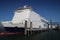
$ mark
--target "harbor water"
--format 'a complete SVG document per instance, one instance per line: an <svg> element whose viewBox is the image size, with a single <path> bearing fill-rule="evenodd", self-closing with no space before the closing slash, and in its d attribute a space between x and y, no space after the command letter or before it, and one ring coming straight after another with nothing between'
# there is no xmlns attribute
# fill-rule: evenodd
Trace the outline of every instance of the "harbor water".
<svg viewBox="0 0 60 40"><path fill-rule="evenodd" d="M23 34L22 35L18 34L10 35L4 36L0 36L0 40L60 40L60 30L58 31L51 30L49 31L44 32L34 33L28 36Z"/></svg>

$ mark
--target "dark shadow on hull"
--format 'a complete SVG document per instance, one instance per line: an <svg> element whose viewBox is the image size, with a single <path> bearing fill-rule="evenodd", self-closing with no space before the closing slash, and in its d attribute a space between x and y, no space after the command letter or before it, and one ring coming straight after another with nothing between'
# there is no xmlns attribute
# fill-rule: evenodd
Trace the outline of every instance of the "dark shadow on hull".
<svg viewBox="0 0 60 40"><path fill-rule="evenodd" d="M24 32L24 28L12 27L5 27L3 28L7 31L5 32Z"/></svg>

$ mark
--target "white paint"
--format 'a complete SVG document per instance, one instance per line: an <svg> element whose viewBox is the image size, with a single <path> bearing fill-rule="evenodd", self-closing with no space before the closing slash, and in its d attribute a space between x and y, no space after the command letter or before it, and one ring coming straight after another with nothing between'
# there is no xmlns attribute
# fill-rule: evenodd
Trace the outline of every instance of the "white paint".
<svg viewBox="0 0 60 40"><path fill-rule="evenodd" d="M20 27L24 27L25 21L26 19L27 21L28 25L27 23L28 29L30 26L30 22L32 22L32 28L39 28L40 25L42 30L42 28L48 28L44 26L45 23L40 20L42 19L47 22L48 22L48 21L35 12L33 10L26 8L26 7L25 5L23 11L22 9L20 10L16 10L15 12L12 20L8 22L9 21L5 22L2 22L3 26L6 27L16 27L14 26Z"/></svg>

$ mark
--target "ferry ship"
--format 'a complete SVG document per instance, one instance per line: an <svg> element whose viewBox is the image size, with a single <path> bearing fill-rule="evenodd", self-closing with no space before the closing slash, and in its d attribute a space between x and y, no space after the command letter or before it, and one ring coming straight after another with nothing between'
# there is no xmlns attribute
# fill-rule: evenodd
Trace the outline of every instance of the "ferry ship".
<svg viewBox="0 0 60 40"><path fill-rule="evenodd" d="M31 27L30 24L32 21L32 30L42 30L47 28L48 27L47 24L48 20L47 20L34 11L33 10L31 6L29 6L25 5L25 6L18 8L14 11L14 15L11 21L7 21L1 22L1 27L2 25L1 29L2 27L5 31L6 32L24 32L25 28L25 21L27 21L27 28L30 28Z"/></svg>

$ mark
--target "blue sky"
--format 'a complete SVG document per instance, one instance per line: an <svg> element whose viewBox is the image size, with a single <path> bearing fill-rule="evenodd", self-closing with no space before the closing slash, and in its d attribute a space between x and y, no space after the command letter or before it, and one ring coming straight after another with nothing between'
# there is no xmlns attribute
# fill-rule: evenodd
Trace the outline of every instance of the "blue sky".
<svg viewBox="0 0 60 40"><path fill-rule="evenodd" d="M51 20L56 22L60 22L60 1L58 0L0 0L0 21L7 21L11 20L14 14L15 13L13 13L16 8L21 7L25 5L32 6L33 10L39 14L43 17L47 19L47 20Z"/></svg>

